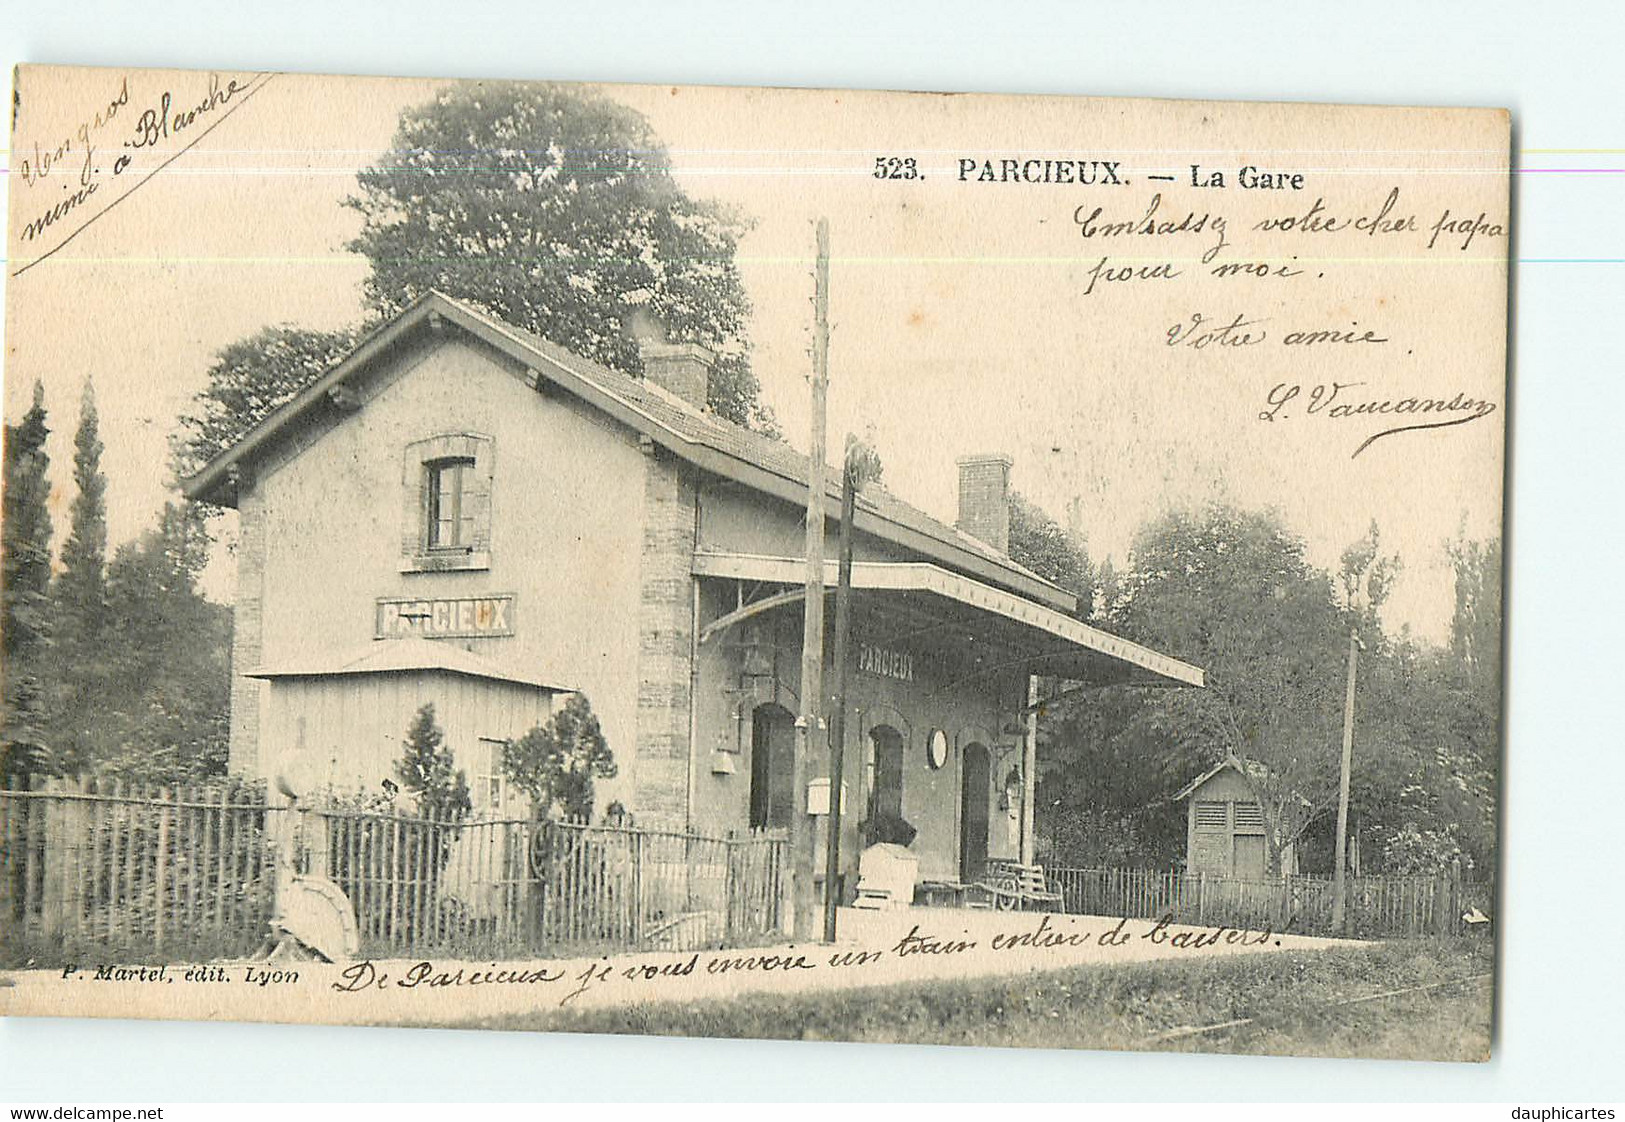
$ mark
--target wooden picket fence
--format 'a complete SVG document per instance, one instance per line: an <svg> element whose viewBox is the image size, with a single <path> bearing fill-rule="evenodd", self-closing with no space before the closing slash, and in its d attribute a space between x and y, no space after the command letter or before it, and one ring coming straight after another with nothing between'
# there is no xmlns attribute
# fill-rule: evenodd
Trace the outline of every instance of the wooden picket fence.
<svg viewBox="0 0 1625 1122"><path fill-rule="evenodd" d="M1329 877L1302 875L1253 880L1220 877L1169 870L1045 866L1050 884L1061 892L1066 913L1156 919L1169 914L1177 922L1332 935L1333 885ZM1392 937L1457 934L1463 929L1462 916L1472 906L1488 912L1493 891L1488 882L1465 882L1457 866L1433 876L1362 876L1346 878L1346 934L1353 937Z"/></svg>
<svg viewBox="0 0 1625 1122"><path fill-rule="evenodd" d="M787 842L781 835L764 833L724 838L637 828L514 819L459 821L441 817L332 812L306 815L300 870L330 877L353 903L364 955L463 954L480 957L625 948L685 949L761 942L783 932L782 902Z"/></svg>
<svg viewBox="0 0 1625 1122"><path fill-rule="evenodd" d="M176 955L213 958L248 955L264 937L271 907L274 872L267 843L267 809L262 790L241 785L159 788L112 780L14 780L0 790L0 961L16 964L38 959L79 961L93 954L125 962Z"/></svg>
<svg viewBox="0 0 1625 1122"><path fill-rule="evenodd" d="M226 784L211 787L151 788L109 780L38 779L0 787L0 965L199 960L246 957L261 947L268 933L281 854L293 863L288 872L326 877L340 886L354 910L364 956L520 957L637 948L685 949L767 942L783 932L787 841L777 832L722 838L687 833L516 819L470 820L321 808L297 810L267 805L263 788Z"/></svg>

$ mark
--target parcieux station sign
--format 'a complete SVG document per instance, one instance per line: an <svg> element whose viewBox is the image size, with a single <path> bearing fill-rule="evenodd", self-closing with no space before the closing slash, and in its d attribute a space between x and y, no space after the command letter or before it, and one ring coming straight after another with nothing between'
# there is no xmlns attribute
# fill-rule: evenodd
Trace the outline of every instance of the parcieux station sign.
<svg viewBox="0 0 1625 1122"><path fill-rule="evenodd" d="M414 637L423 638L470 638L510 636L514 634L514 593L500 593L478 596L426 599L400 598L378 598L375 610L375 637L381 639Z"/></svg>
<svg viewBox="0 0 1625 1122"><path fill-rule="evenodd" d="M915 679L914 657L908 652L889 648L867 642L859 642L857 649L856 669L860 672L912 683Z"/></svg>

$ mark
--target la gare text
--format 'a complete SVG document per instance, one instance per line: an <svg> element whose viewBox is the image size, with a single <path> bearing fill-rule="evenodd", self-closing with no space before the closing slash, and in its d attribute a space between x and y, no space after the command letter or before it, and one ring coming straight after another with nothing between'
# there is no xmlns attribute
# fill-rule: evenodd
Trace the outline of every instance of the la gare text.
<svg viewBox="0 0 1625 1122"><path fill-rule="evenodd" d="M1121 161L1097 159L1061 159L1037 157L960 157L957 161L957 178L959 182L1111 186L1127 185L1132 181ZM1308 182L1304 172L1247 165L1231 171L1189 164L1187 181L1191 187L1222 188L1232 184L1246 190L1303 190ZM923 174L906 174L913 169L914 160L903 161L905 174L887 176L877 171L877 178L923 178ZM1170 173L1160 172L1144 178L1165 182L1177 182L1182 178Z"/></svg>

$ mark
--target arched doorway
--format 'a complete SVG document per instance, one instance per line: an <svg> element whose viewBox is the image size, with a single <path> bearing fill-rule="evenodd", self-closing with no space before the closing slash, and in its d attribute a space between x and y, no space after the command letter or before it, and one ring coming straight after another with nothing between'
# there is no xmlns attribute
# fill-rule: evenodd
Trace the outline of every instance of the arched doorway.
<svg viewBox="0 0 1625 1122"><path fill-rule="evenodd" d="M869 790L866 838L867 842L887 841L908 844L913 841L913 831L903 825L903 734L888 725L874 725L869 731Z"/></svg>
<svg viewBox="0 0 1625 1122"><path fill-rule="evenodd" d="M981 743L970 743L964 750L961 769L960 858L960 879L967 883L981 880L985 873L988 849L989 799L991 767L988 750Z"/></svg>
<svg viewBox="0 0 1625 1122"><path fill-rule="evenodd" d="M753 712L750 771L750 792L749 823L752 828L781 828L789 826L793 811L793 787L794 719L788 710L778 705L769 703L758 706Z"/></svg>
<svg viewBox="0 0 1625 1122"><path fill-rule="evenodd" d="M897 822L903 819L903 793L904 745L901 733L890 725L876 725L869 730L872 765L868 803L871 840L875 840L874 825L883 820Z"/></svg>

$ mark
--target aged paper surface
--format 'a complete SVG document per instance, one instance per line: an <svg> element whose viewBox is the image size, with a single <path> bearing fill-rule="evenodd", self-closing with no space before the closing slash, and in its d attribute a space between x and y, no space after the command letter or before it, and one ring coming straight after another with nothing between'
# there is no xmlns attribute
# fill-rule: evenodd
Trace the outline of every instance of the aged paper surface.
<svg viewBox="0 0 1625 1122"><path fill-rule="evenodd" d="M1496 864L1510 119L1501 111L818 91L523 84L26 67L17 74L6 313L5 789L0 792L0 1012L1484 1059L1489 1051ZM808 541L809 447L825 446L823 541Z"/></svg>

